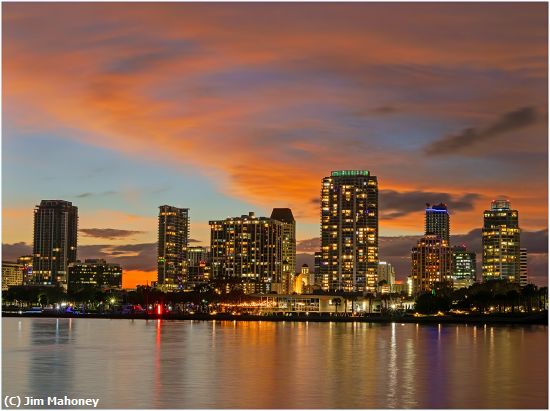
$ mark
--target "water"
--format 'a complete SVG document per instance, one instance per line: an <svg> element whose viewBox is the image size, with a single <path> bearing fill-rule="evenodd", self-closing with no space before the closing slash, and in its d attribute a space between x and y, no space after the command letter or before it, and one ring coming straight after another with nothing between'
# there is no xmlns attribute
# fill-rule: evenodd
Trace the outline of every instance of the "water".
<svg viewBox="0 0 550 411"><path fill-rule="evenodd" d="M53 395L77 398L100 398L99 407L106 408L548 408L547 326L492 326L338 323L246 322L208 322L141 320L3 318L2 323L3 356L3 394L46 398Z"/></svg>

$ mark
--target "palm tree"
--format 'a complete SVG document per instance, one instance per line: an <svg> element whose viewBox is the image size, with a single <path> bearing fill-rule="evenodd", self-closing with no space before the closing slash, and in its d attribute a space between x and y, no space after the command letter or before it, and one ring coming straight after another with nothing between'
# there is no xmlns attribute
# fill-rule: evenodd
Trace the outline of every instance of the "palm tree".
<svg viewBox="0 0 550 411"><path fill-rule="evenodd" d="M369 306L369 312L368 310L369 316L372 312L372 302L373 294L371 293L367 293L366 296L368 298Z"/></svg>
<svg viewBox="0 0 550 411"><path fill-rule="evenodd" d="M509 305L510 304L511 305L512 313L514 313L517 302L518 296L519 298L519 293L515 290L511 290L506 293L507 300Z"/></svg>
<svg viewBox="0 0 550 411"><path fill-rule="evenodd" d="M537 294L537 287L533 284L528 284L522 288L521 293L521 294L523 301L524 306L528 312L532 312L532 305L533 299Z"/></svg>
<svg viewBox="0 0 550 411"><path fill-rule="evenodd" d="M494 300L498 307L498 311L501 312L502 312L502 308L506 305L506 295L500 293L495 295Z"/></svg>
<svg viewBox="0 0 550 411"><path fill-rule="evenodd" d="M338 313L338 308L341 304L341 298L334 298L333 300L332 298L332 303L335 307L336 309L336 313Z"/></svg>

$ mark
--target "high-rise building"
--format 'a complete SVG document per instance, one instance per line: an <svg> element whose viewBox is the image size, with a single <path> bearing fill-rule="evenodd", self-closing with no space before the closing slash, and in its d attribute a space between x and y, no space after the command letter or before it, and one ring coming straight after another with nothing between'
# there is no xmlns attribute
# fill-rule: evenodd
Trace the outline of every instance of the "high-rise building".
<svg viewBox="0 0 550 411"><path fill-rule="evenodd" d="M432 234L423 236L419 239L416 246L412 250L411 258L412 268L411 274L413 285L413 293L418 293L431 291L440 286L450 285L452 280L451 275L451 250L446 241L438 235Z"/></svg>
<svg viewBox="0 0 550 411"><path fill-rule="evenodd" d="M386 281L387 285L390 286L394 284L395 282L395 270L393 266L389 263L384 261L380 261L378 267L378 281Z"/></svg>
<svg viewBox="0 0 550 411"><path fill-rule="evenodd" d="M378 188L376 176L371 175L368 170L342 170L331 172L331 177L326 177L322 180L321 197L321 258L320 273L322 277L322 288L327 291L341 290L348 291L375 291L377 284L378 258Z"/></svg>
<svg viewBox="0 0 550 411"><path fill-rule="evenodd" d="M496 200L491 203L491 210L484 210L484 224L482 230L482 246L483 250L482 265L482 275L484 281L496 279L504 279L513 282L520 282L520 231L517 210L512 210L509 200Z"/></svg>
<svg viewBox="0 0 550 411"><path fill-rule="evenodd" d="M476 256L475 252L469 252L465 246L454 246L452 252L452 272L453 288L457 289L470 287L476 280Z"/></svg>
<svg viewBox="0 0 550 411"><path fill-rule="evenodd" d="M209 251L207 247L197 246L190 246L188 249L188 259L189 263L188 268L188 281L193 285L195 285L208 282L210 278L210 270Z"/></svg>
<svg viewBox="0 0 550 411"><path fill-rule="evenodd" d="M520 286L524 286L528 284L528 273L527 256L528 256L526 248L520 248Z"/></svg>
<svg viewBox="0 0 550 411"><path fill-rule="evenodd" d="M318 251L314 253L314 284L313 284L316 289L321 289L323 283L322 279L323 279L321 272L322 258L322 252Z"/></svg>
<svg viewBox="0 0 550 411"><path fill-rule="evenodd" d="M77 291L82 288L89 287L108 289L118 289L122 288L122 267L118 264L108 263L103 259L87 259L83 262L79 261L69 264L68 271L68 291L71 292Z"/></svg>
<svg viewBox="0 0 550 411"><path fill-rule="evenodd" d="M379 292L385 293L394 292L395 276L395 270L393 266L389 263L384 261L380 261L378 267L378 281L379 285L383 280L386 283L379 286Z"/></svg>
<svg viewBox="0 0 550 411"><path fill-rule="evenodd" d="M442 203L430 206L427 202L425 213L425 235L433 234L437 235L449 244L450 240L450 219L447 207L446 205Z"/></svg>
<svg viewBox="0 0 550 411"><path fill-rule="evenodd" d="M283 224L282 227L283 242L282 247L283 268L281 285L283 286L281 292L285 294L289 293L292 291L294 280L294 275L296 268L296 223L290 208L273 208L270 219L279 221Z"/></svg>
<svg viewBox="0 0 550 411"><path fill-rule="evenodd" d="M179 208L167 205L159 206L158 250L158 283L161 287L169 289L182 289L187 281L188 254L189 226L189 208Z"/></svg>
<svg viewBox="0 0 550 411"><path fill-rule="evenodd" d="M17 263L22 265L23 267L23 283L26 284L31 284L35 283L33 275L33 258L35 258L31 255L27 255L19 257L18 256Z"/></svg>
<svg viewBox="0 0 550 411"><path fill-rule="evenodd" d="M34 213L33 269L33 276L39 284L59 284L66 287L67 283L68 264L77 260L78 209L71 202L60 200L42 200L39 206L35 206Z"/></svg>
<svg viewBox="0 0 550 411"><path fill-rule="evenodd" d="M283 255L283 238L284 222L265 217L257 217L251 211L248 215L220 220L209 221L211 232L211 259L212 275L214 279L223 280L239 281L245 284L253 284L254 286L245 285L245 289L256 292L269 291L274 286L278 292L282 293Z"/></svg>
<svg viewBox="0 0 550 411"><path fill-rule="evenodd" d="M23 284L23 273L24 267L20 264L12 262L2 261L2 291L8 290L9 287L14 286L18 286Z"/></svg>

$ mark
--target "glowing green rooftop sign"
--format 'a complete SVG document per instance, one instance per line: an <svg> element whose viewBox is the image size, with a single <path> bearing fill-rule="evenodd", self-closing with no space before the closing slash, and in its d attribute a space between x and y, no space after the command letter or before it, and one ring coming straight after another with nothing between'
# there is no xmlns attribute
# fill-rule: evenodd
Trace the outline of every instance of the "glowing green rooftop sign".
<svg viewBox="0 0 550 411"><path fill-rule="evenodd" d="M349 176L369 176L369 171L367 170L341 170L337 171L332 171L331 174L332 177Z"/></svg>

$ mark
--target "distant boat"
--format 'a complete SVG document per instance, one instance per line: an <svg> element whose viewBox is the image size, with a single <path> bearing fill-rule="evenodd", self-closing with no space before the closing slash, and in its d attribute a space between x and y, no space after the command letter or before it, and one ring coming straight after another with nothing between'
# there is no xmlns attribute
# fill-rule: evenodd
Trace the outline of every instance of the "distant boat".
<svg viewBox="0 0 550 411"><path fill-rule="evenodd" d="M120 312L124 315L125 314L144 313L145 312L144 308L140 305L127 304L122 307L122 312Z"/></svg>
<svg viewBox="0 0 550 411"><path fill-rule="evenodd" d="M43 311L42 307L32 307L31 309L23 312L23 314L41 314Z"/></svg>

